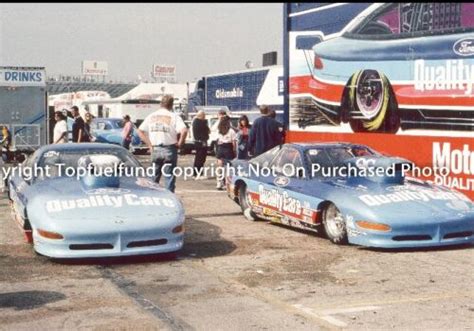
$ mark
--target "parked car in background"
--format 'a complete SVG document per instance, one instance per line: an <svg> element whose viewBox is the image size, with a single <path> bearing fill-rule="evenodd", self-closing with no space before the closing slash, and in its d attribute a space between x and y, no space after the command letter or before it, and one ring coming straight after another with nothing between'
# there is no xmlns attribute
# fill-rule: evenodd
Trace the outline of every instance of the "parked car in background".
<svg viewBox="0 0 474 331"><path fill-rule="evenodd" d="M123 120L119 118L93 118L91 125L91 134L96 138L95 142L108 143L112 144L121 145L122 141ZM136 126L134 126L134 130L132 138L132 142L130 145L130 151L134 153L147 150L146 145L142 142L137 133Z"/></svg>

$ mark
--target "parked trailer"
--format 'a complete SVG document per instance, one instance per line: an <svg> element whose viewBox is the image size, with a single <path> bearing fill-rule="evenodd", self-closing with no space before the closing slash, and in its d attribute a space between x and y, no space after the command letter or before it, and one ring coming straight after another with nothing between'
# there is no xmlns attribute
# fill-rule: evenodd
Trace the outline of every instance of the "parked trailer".
<svg viewBox="0 0 474 331"><path fill-rule="evenodd" d="M69 110L73 106L78 106L81 115L84 116L86 111L85 102L88 101L97 101L99 102L112 99L111 98L108 92L102 91L80 91L76 92L64 93L52 95L48 96L48 101L49 107L54 107L54 111L62 111L65 109ZM101 104L88 104L88 109L94 116L98 116L98 113L101 112Z"/></svg>
<svg viewBox="0 0 474 331"><path fill-rule="evenodd" d="M124 115L129 115L132 121L135 125L139 126L147 116L160 108L160 101L156 100L140 99L124 99L126 100L110 99L112 100L94 101L86 101L82 104L92 107L97 107L98 111L96 115L97 117L110 118L123 118Z"/></svg>
<svg viewBox="0 0 474 331"><path fill-rule="evenodd" d="M0 125L7 126L12 136L12 143L11 150L30 152L47 143L47 93L45 80L46 76L44 67L12 67L4 66L0 68Z"/></svg>
<svg viewBox="0 0 474 331"><path fill-rule="evenodd" d="M260 116L259 106L263 105L267 105L277 113L277 120L283 121L283 96L284 92L283 75L283 67L278 65L252 69L248 69L235 72L207 75L197 82L195 90L190 96L189 105L189 111L190 115L196 112L198 106L203 106L210 107L221 106L225 106L234 114L238 113L247 115L251 123L252 121Z"/></svg>

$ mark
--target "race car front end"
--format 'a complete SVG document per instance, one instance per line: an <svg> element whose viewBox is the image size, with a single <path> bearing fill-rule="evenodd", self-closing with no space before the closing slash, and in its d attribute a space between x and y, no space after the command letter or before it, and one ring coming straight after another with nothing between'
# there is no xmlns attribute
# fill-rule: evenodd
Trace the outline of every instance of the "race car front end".
<svg viewBox="0 0 474 331"><path fill-rule="evenodd" d="M474 243L474 212L469 213L455 214L449 218L445 217L441 218L434 215L428 218L422 219L418 216L407 218L402 221L384 221L382 217L375 221L362 219L352 219L346 220L346 225L349 243L363 246L394 249L395 248L406 248L429 247L459 245Z"/></svg>
<svg viewBox="0 0 474 331"><path fill-rule="evenodd" d="M166 253L179 251L183 247L184 237L184 209L180 200L169 192L157 192L153 195L151 191L134 192L122 189L123 193L112 194L110 189L108 194L98 193L76 196L70 199L66 197L60 198L53 198L46 196L33 202L30 207L34 213L30 213L30 220L33 232L33 239L34 249L40 254L54 258L81 258L112 257Z"/></svg>
<svg viewBox="0 0 474 331"><path fill-rule="evenodd" d="M85 258L108 257L122 257L127 256L156 254L174 252L178 251L182 248L184 239L184 226L182 222L181 224L171 228L165 227L159 229L155 227L138 231L112 231L100 233L95 232L69 233L62 234L62 233L40 229L33 229L34 249L40 254L53 258Z"/></svg>

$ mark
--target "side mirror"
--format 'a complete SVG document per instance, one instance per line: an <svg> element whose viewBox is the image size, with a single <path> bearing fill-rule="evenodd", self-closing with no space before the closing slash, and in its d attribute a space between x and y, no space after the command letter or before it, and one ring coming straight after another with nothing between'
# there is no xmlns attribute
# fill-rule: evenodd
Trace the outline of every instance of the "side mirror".
<svg viewBox="0 0 474 331"><path fill-rule="evenodd" d="M322 41L322 37L319 35L304 35L300 36L296 36L296 49L301 50L311 50L314 46Z"/></svg>

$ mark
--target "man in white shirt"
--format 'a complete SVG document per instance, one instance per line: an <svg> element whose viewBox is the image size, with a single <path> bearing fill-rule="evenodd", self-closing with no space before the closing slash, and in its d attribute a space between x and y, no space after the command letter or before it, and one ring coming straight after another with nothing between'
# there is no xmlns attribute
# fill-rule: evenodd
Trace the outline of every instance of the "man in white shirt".
<svg viewBox="0 0 474 331"><path fill-rule="evenodd" d="M66 119L62 112L58 111L55 112L55 117L56 123L54 129L53 140L53 144L66 143L68 142L68 131Z"/></svg>
<svg viewBox="0 0 474 331"><path fill-rule="evenodd" d="M165 181L165 187L174 193L176 179L172 172L176 168L178 155L177 150L184 144L188 129L181 117L177 114L172 112L174 99L172 95L164 95L161 101L161 108L147 116L137 131L138 135L147 145L151 154L151 160L155 165L156 172L155 182L159 183L161 177L164 173Z"/></svg>

